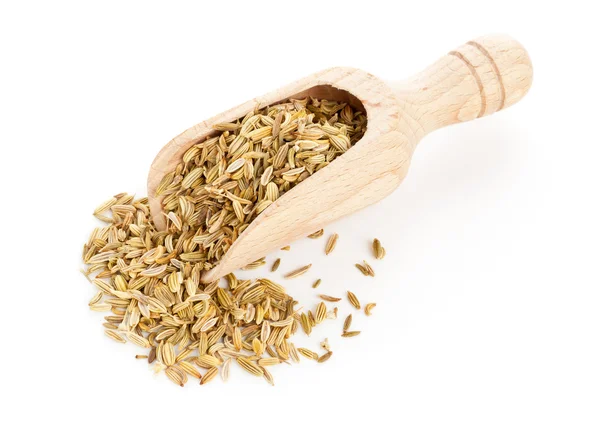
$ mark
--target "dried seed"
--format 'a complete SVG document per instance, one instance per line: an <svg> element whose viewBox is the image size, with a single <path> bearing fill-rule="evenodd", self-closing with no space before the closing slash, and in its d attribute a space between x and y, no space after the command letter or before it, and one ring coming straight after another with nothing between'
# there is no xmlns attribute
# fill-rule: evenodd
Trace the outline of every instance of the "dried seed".
<svg viewBox="0 0 600 424"><path fill-rule="evenodd" d="M217 358L213 356L208 354L204 354L195 359L196 364L200 367L203 368L208 369L212 367L218 367L221 363L221 361Z"/></svg>
<svg viewBox="0 0 600 424"><path fill-rule="evenodd" d="M291 248L289 245L287 246L285 246L280 249L280 250L289 251Z"/></svg>
<svg viewBox="0 0 600 424"><path fill-rule="evenodd" d="M156 358L156 348L154 347L153 346L149 353L148 358L148 362L149 364L154 362Z"/></svg>
<svg viewBox="0 0 600 424"><path fill-rule="evenodd" d="M310 326L313 327L316 325L316 324L313 313L309 310L306 315Z"/></svg>
<svg viewBox="0 0 600 424"><path fill-rule="evenodd" d="M290 356L294 362L298 363L300 360L298 355L298 351L293 343L289 343L289 352Z"/></svg>
<svg viewBox="0 0 600 424"><path fill-rule="evenodd" d="M133 332L128 332L127 334L127 338L133 343L141 347L146 348L150 348L150 342L145 338Z"/></svg>
<svg viewBox="0 0 600 424"><path fill-rule="evenodd" d="M267 346L265 350L271 357L276 357L278 356L276 352L273 348L272 346Z"/></svg>
<svg viewBox="0 0 600 424"><path fill-rule="evenodd" d="M188 380L187 376L182 370L175 366L170 366L165 369L165 372L169 379L170 379L176 384L182 387L183 387Z"/></svg>
<svg viewBox="0 0 600 424"><path fill-rule="evenodd" d="M176 359L174 347L170 342L166 342L161 346L160 351L160 353L162 358L162 362L166 365L169 366L174 364L175 362L175 357Z"/></svg>
<svg viewBox="0 0 600 424"><path fill-rule="evenodd" d="M202 377L199 385L203 385L211 381L217 375L219 371L217 367L211 367Z"/></svg>
<svg viewBox="0 0 600 424"><path fill-rule="evenodd" d="M349 301L356 309L360 309L361 307L360 303L358 299L355 294L349 291L347 291L347 296Z"/></svg>
<svg viewBox="0 0 600 424"><path fill-rule="evenodd" d="M367 275L374 277L375 275L375 273L372 267L365 261L363 261L364 267L368 274Z"/></svg>
<svg viewBox="0 0 600 424"><path fill-rule="evenodd" d="M200 329L200 332L206 332L209 330L213 327L214 327L217 322L219 318L217 317L210 319L204 323Z"/></svg>
<svg viewBox="0 0 600 424"><path fill-rule="evenodd" d="M190 362L185 361L181 361L176 364L181 368L181 369L189 375L199 379L203 378L199 370L194 367Z"/></svg>
<svg viewBox="0 0 600 424"><path fill-rule="evenodd" d="M370 303L366 305L364 310L366 315L369 316L371 315L371 311L376 305L376 303Z"/></svg>
<svg viewBox="0 0 600 424"><path fill-rule="evenodd" d="M248 264L241 269L245 270L250 270L259 268L266 264L265 258L263 257L249 264Z"/></svg>
<svg viewBox="0 0 600 424"><path fill-rule="evenodd" d="M308 235L308 238L315 239L320 237L324 234L324 230L322 229L321 229L317 231Z"/></svg>
<svg viewBox="0 0 600 424"><path fill-rule="evenodd" d="M262 358L257 361L258 365L263 366L268 366L277 365L281 363L281 360L278 358Z"/></svg>
<svg viewBox="0 0 600 424"><path fill-rule="evenodd" d="M297 348L298 352L305 357L309 359L316 360L320 359L319 358L319 356L317 353L305 348L301 347L299 348Z"/></svg>
<svg viewBox="0 0 600 424"><path fill-rule="evenodd" d="M313 284L312 287L313 288L317 288L321 283L321 279L316 280Z"/></svg>
<svg viewBox="0 0 600 424"><path fill-rule="evenodd" d="M281 321L279 321L271 322L271 327L286 327L292 324L293 320L293 317L291 316Z"/></svg>
<svg viewBox="0 0 600 424"><path fill-rule="evenodd" d="M105 335L114 340L121 343L126 343L126 340L119 334L116 331L108 329L104 331Z"/></svg>
<svg viewBox="0 0 600 424"><path fill-rule="evenodd" d="M240 351L242 348L242 337L241 332L239 327L235 327L234 330L232 340L233 338L233 343L235 350Z"/></svg>
<svg viewBox="0 0 600 424"><path fill-rule="evenodd" d="M333 302L338 302L342 299L340 298L334 297L326 295L319 295L320 298L326 301Z"/></svg>
<svg viewBox="0 0 600 424"><path fill-rule="evenodd" d="M304 313L302 313L301 316L301 324L304 332L309 336L312 331L312 326L307 315Z"/></svg>
<svg viewBox="0 0 600 424"><path fill-rule="evenodd" d="M335 234L331 235L326 244L325 250L325 254L328 255L333 251L336 246L338 238L339 237L337 233L333 233Z"/></svg>
<svg viewBox="0 0 600 424"><path fill-rule="evenodd" d="M243 167L246 162L246 159L242 158L236 160L232 163L229 166L226 170L225 172L229 173L233 173L239 169Z"/></svg>
<svg viewBox="0 0 600 424"><path fill-rule="evenodd" d="M262 369L257 365L247 359L243 357L239 357L235 359L241 367L248 372L256 376L262 376L264 373Z"/></svg>
<svg viewBox="0 0 600 424"><path fill-rule="evenodd" d="M271 385L274 386L274 381L273 377L267 369L263 367L260 367L261 372L262 371L264 379Z"/></svg>
<svg viewBox="0 0 600 424"><path fill-rule="evenodd" d="M148 357L148 355L135 355L135 358L138 359L147 359Z"/></svg>
<svg viewBox="0 0 600 424"><path fill-rule="evenodd" d="M271 270L271 272L276 272L279 267L281 261L280 258L277 258L273 264Z"/></svg>
<svg viewBox="0 0 600 424"><path fill-rule="evenodd" d="M315 323L318 324L324 321L325 317L326 317L327 311L326 305L324 302L320 302L317 307L316 309L315 316Z"/></svg>
<svg viewBox="0 0 600 424"><path fill-rule="evenodd" d="M229 378L231 359L232 358L228 358L224 363L221 369L221 377L224 382L227 382Z"/></svg>
<svg viewBox="0 0 600 424"><path fill-rule="evenodd" d="M383 259L385 255L385 250L382 246L380 241L376 238L373 241L373 252L376 259Z"/></svg>
<svg viewBox="0 0 600 424"><path fill-rule="evenodd" d="M349 332L344 332L342 335L342 337L348 338L350 337L354 337L360 334L360 331L351 331Z"/></svg>
<svg viewBox="0 0 600 424"><path fill-rule="evenodd" d="M343 327L343 331L344 333L348 331L351 325L352 321L352 314L349 314L345 320L344 323Z"/></svg>
<svg viewBox="0 0 600 424"><path fill-rule="evenodd" d="M304 266L293 271L283 276L285 277L283 278L290 279L303 275L311 268L312 264L307 264L309 265Z"/></svg>
<svg viewBox="0 0 600 424"><path fill-rule="evenodd" d="M98 303L102 298L104 293L102 291L98 291L92 298L89 302L88 305L91 306Z"/></svg>
<svg viewBox="0 0 600 424"><path fill-rule="evenodd" d="M328 351L328 352L318 358L317 362L320 363L327 362L325 361L329 360L333 353L332 351Z"/></svg>
<svg viewBox="0 0 600 424"><path fill-rule="evenodd" d="M262 324L260 336L262 342L264 343L269 339L271 332L271 327L269 322L267 321L263 321Z"/></svg>
<svg viewBox="0 0 600 424"><path fill-rule="evenodd" d="M111 311L111 305L107 304L93 304L89 306L90 310L98 312L106 312Z"/></svg>
<svg viewBox="0 0 600 424"><path fill-rule="evenodd" d="M252 344L252 349L254 352L256 356L261 357L264 352L264 343L262 342L257 338L254 338Z"/></svg>
<svg viewBox="0 0 600 424"><path fill-rule="evenodd" d="M357 263L356 265L355 263L355 267L360 270L362 274L366 276L369 276L369 271L362 265Z"/></svg>

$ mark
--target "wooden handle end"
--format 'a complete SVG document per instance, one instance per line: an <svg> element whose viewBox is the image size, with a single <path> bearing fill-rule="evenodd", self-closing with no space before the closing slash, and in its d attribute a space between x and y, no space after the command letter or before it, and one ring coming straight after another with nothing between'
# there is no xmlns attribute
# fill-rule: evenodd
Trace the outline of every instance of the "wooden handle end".
<svg viewBox="0 0 600 424"><path fill-rule="evenodd" d="M531 86L533 73L531 61L527 52L519 42L509 36L501 35L490 35L475 39L450 52L434 64L407 82L395 85L398 97L402 100L406 110L417 119L426 133L448 125L467 121L489 115L512 105L525 96Z"/></svg>
<svg viewBox="0 0 600 424"><path fill-rule="evenodd" d="M470 71L478 87L480 96L480 109L476 117L485 116L510 106L523 98L528 91L532 83L533 69L528 53L520 43L511 37L503 35L494 35L476 38L448 54L458 57Z"/></svg>

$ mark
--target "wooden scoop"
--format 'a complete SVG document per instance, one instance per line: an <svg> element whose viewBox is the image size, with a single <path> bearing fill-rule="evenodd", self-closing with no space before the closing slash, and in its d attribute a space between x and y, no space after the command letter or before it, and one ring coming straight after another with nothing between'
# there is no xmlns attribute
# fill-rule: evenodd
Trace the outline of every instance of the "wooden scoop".
<svg viewBox="0 0 600 424"><path fill-rule="evenodd" d="M196 125L170 141L159 153L152 164L148 178L148 193L152 216L158 228L164 229L166 224L161 208L161 198L155 195L156 188L165 174L174 169L188 148L214 134L213 124L237 120L256 108L295 98L312 97L346 102L367 113L367 130L362 139L337 159L283 195L258 216L238 238L214 268L203 275L203 281L211 281L240 268L272 251L309 234L344 216L377 202L391 193L406 177L413 151L423 136L441 127L489 115L517 102L527 93L532 81L532 66L529 56L521 44L507 35L480 37L450 52L423 72L401 83L387 82L361 70L349 68L332 68L314 74L263 96L256 98Z"/></svg>

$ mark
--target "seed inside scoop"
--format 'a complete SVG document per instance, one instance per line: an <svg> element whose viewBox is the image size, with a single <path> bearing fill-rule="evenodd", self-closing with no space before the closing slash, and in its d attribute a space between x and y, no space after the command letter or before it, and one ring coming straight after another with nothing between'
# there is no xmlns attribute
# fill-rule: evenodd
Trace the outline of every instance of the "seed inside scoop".
<svg viewBox="0 0 600 424"><path fill-rule="evenodd" d="M193 231L194 236L188 249L192 254L185 261L202 263L204 269L211 269L237 238L259 214L286 192L330 163L360 139L366 130L367 120L363 113L344 103L306 98L268 107L251 112L240 121L215 126L217 134L189 148L174 171L166 174L156 190L156 194L163 196L162 203L165 215L179 217L168 221L169 231Z"/></svg>

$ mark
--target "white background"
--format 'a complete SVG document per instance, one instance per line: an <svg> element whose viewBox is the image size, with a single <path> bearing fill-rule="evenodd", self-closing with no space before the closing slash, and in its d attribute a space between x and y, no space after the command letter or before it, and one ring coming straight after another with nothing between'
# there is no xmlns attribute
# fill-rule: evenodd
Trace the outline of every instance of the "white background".
<svg viewBox="0 0 600 424"><path fill-rule="evenodd" d="M589 2L484 2L306 1L298 2L163 2L1 2L0 27L1 258L2 313L0 422L207 422L276 419L286 422L521 423L596 423L600 422L599 193L598 23ZM223 110L323 68L340 65L359 67L387 80L406 78L469 39L495 31L511 34L527 47L534 65L534 85L524 101L492 117L440 130L421 141L404 184L389 198L326 229L341 234L338 249L327 259L322 252L325 239L298 241L289 252L277 252L268 258L282 257L282 272L312 261L311 273L285 285L308 307L317 300L309 284L322 277L322 293L341 295L349 288L364 302L378 302L372 317L356 314L354 327L364 332L356 339L339 338L343 318L350 310L344 301L341 318L322 327L308 339L297 337L296 345L317 349L319 340L328 335L335 354L327 364L308 363L274 368L275 388L233 367L231 381L179 388L132 357L138 349L114 343L103 335L102 316L86 308L93 289L78 272L81 246L96 223L90 212L107 197L124 190L144 195L148 166L162 145L183 130ZM369 241L379 236L388 252L384 261L370 260L377 273L375 280L361 276L352 263L370 257Z"/></svg>

